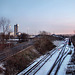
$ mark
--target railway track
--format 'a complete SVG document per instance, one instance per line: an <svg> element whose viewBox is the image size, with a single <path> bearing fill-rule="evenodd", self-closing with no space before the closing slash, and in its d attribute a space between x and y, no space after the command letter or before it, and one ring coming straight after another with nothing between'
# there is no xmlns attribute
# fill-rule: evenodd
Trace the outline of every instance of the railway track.
<svg viewBox="0 0 75 75"><path fill-rule="evenodd" d="M65 51L66 47L66 46L65 44L62 50L61 50L53 65L50 70L48 74L46 75L57 75L58 71L59 70L62 63L70 51L70 49L69 49Z"/></svg>
<svg viewBox="0 0 75 75"><path fill-rule="evenodd" d="M56 50L57 52L59 48L62 49L64 45L62 47L58 47L54 49L48 53L41 59L33 66L31 68L27 69L26 69L22 72L21 72L17 75L35 75L37 71L39 71L40 68L51 58L54 53L56 53Z"/></svg>

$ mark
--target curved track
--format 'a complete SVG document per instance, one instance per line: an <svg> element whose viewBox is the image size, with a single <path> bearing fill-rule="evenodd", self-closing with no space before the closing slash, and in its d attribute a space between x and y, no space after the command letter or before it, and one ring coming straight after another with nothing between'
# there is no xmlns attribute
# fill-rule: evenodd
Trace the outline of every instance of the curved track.
<svg viewBox="0 0 75 75"><path fill-rule="evenodd" d="M42 59L37 62L34 66L27 70L23 70L25 71L22 73L17 74L19 75L35 75L37 71L39 71L40 68L51 58L54 53L56 53L57 50L58 52L58 50L63 48L64 46L63 44L63 46L59 48L59 47L56 48L51 51L45 55Z"/></svg>
<svg viewBox="0 0 75 75"><path fill-rule="evenodd" d="M68 54L69 54L70 50L68 49L69 50L65 51L66 46L65 44L62 50L61 50L53 65L48 74L46 75L52 75L52 71L53 73L53 75L57 75L58 71L59 70L62 63Z"/></svg>

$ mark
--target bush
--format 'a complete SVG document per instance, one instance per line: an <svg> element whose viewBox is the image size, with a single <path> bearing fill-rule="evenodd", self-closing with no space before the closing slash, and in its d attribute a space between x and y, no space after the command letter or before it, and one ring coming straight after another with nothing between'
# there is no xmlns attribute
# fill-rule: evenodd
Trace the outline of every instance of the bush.
<svg viewBox="0 0 75 75"><path fill-rule="evenodd" d="M72 42L75 47L75 35L71 37Z"/></svg>
<svg viewBox="0 0 75 75"><path fill-rule="evenodd" d="M20 34L22 35L18 35L18 36L19 42L18 40L19 43L28 41L29 35L25 33Z"/></svg>
<svg viewBox="0 0 75 75"><path fill-rule="evenodd" d="M41 54L45 54L48 50L49 51L55 47L55 45L53 45L53 44L48 37L44 36L46 37L43 37L39 39L35 42L34 46Z"/></svg>

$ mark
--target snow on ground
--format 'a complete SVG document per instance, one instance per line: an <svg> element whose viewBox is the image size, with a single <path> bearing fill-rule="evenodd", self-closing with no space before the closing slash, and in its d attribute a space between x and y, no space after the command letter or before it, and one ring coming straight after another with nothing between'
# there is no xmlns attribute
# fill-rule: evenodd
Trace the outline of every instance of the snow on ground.
<svg viewBox="0 0 75 75"><path fill-rule="evenodd" d="M60 51L58 51L51 57L53 58L49 60L48 59L47 64L44 65L46 65L45 68L42 69L46 69L43 71L46 72L46 73L43 73L43 75L47 75L45 74L48 72L48 66L50 70L50 68L53 63L54 60L55 62L55 60L58 55ZM40 60L46 55L44 55L39 58L33 61L35 62L28 67L18 74L18 75L22 75L32 67ZM61 46L58 47L61 47L65 44L61 44L61 45L57 43L57 44ZM63 43L63 41L59 41L59 43ZM51 66L48 65L49 63L50 65ZM39 75L41 75L40 73ZM57 41L56 40L56 42L57 42ZM43 65L43 67L44 67L44 66ZM46 66L47 66L47 67L46 68ZM38 74L37 73L37 75L38 75ZM46 70L46 71L45 71L45 70Z"/></svg>
<svg viewBox="0 0 75 75"><path fill-rule="evenodd" d="M54 63L56 59L60 52L61 51L57 51L45 64L44 65L35 75L47 75L50 69ZM61 43L60 47L62 45Z"/></svg>
<svg viewBox="0 0 75 75"><path fill-rule="evenodd" d="M2 66L5 64L1 63L0 62L0 67L5 70L6 69Z"/></svg>
<svg viewBox="0 0 75 75"><path fill-rule="evenodd" d="M33 63L28 67L18 74L18 75L22 75L32 67L38 62L45 56L47 55L42 55L44 56L41 56L35 60L34 59L34 63ZM58 47L62 47L64 45L62 44ZM58 41L61 43L63 43L63 41ZM58 43L57 42L57 44L58 44ZM52 62L51 61L51 63L52 63Z"/></svg>
<svg viewBox="0 0 75 75"><path fill-rule="evenodd" d="M6 69L3 65L5 64L1 63L0 64L0 68L4 71L1 73L0 74L1 75L5 75L4 72L6 70Z"/></svg>
<svg viewBox="0 0 75 75"><path fill-rule="evenodd" d="M54 62L58 55L60 51L59 51L55 53L47 62L35 75L47 75ZM57 75L65 75L66 73L65 74L67 66L67 65L70 60L73 53L71 55L67 55L67 56L63 62L59 70ZM73 50L74 50L74 49L68 46L67 45L65 50L68 50L69 53L69 50ZM51 75L54 75L54 73L51 73ZM68 47L68 48L67 49L67 47ZM72 51L72 52L73 52L74 51Z"/></svg>
<svg viewBox="0 0 75 75"><path fill-rule="evenodd" d="M51 67L51 68L54 63L59 53L60 53L61 50L57 50L57 52L41 68L35 75L47 75ZM58 72L57 75L65 75L66 70L68 62L70 61L71 55L73 54L73 51L72 51L72 54L71 55L67 55L60 67L61 66ZM34 65L46 55L40 57L40 58L38 58L38 59L34 60L35 62L29 66L30 66L17 75L22 75L29 69ZM73 45L70 46L66 45L66 48L65 48L65 53L66 51L71 49L71 50L74 50ZM55 41L58 46L61 47L64 45L64 41L59 41L59 44L58 44L58 41ZM60 46L59 45L60 45Z"/></svg>
<svg viewBox="0 0 75 75"><path fill-rule="evenodd" d="M64 41L60 41L56 40L57 41L53 41L53 44L57 46L61 45L60 44L64 43Z"/></svg>
<svg viewBox="0 0 75 75"><path fill-rule="evenodd" d="M34 59L34 63L33 63L28 67L18 74L18 75L22 75L32 67L38 62L45 56L47 56L45 55L43 56L41 56L35 60Z"/></svg>
<svg viewBox="0 0 75 75"><path fill-rule="evenodd" d="M67 55L67 56L64 60L59 70L57 75L65 75L66 73L67 65L71 59L71 57L74 52L73 44L70 44L72 45L68 48L71 50L72 50L72 54L71 55Z"/></svg>
<svg viewBox="0 0 75 75"><path fill-rule="evenodd" d="M52 66L58 55L60 51L58 51L51 57L52 58L48 60L45 64L35 75L47 75L48 72Z"/></svg>
<svg viewBox="0 0 75 75"><path fill-rule="evenodd" d="M71 57L71 55L68 55L63 62L59 70L57 75L65 75L66 73L67 65Z"/></svg>

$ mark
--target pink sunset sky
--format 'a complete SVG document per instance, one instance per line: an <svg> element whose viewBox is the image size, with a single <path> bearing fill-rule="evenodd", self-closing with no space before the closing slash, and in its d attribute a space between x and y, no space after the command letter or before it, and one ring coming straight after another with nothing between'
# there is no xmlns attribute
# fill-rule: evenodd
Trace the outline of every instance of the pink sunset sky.
<svg viewBox="0 0 75 75"><path fill-rule="evenodd" d="M13 28L16 23L19 24L19 32L25 32L31 34L36 34L40 31L46 31L51 33L60 34L74 34L75 28L75 0L0 0L0 17L4 17L8 18L11 22L10 24L13 31Z"/></svg>

